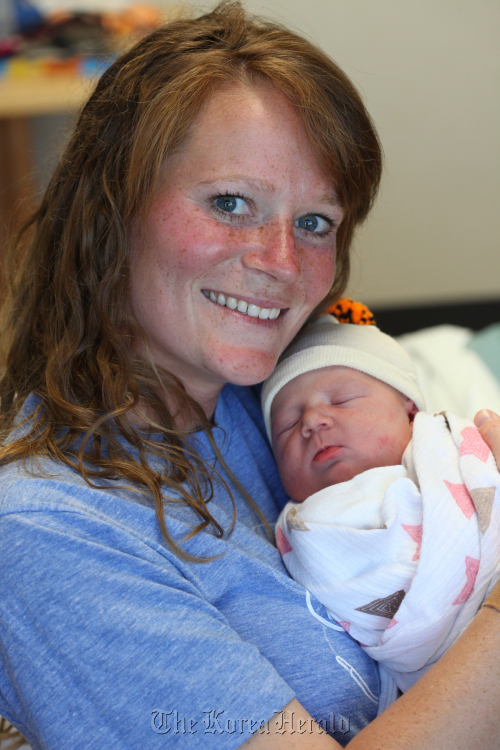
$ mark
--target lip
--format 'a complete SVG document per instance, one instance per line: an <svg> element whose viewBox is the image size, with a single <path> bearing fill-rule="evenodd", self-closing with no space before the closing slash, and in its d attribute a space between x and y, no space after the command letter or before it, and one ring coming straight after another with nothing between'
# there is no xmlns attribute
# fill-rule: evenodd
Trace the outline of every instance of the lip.
<svg viewBox="0 0 500 750"><path fill-rule="evenodd" d="M339 445L329 445L320 447L313 457L312 463L320 464L333 459L337 457L343 446Z"/></svg>
<svg viewBox="0 0 500 750"><path fill-rule="evenodd" d="M242 300L248 304L252 304L262 308L270 309L275 308L279 308L282 314L290 308L281 302L265 300L261 298L257 298L251 297L237 293L229 292L208 288L202 288L206 291L211 292L213 291L216 295L221 293L226 297L233 297L238 300Z"/></svg>

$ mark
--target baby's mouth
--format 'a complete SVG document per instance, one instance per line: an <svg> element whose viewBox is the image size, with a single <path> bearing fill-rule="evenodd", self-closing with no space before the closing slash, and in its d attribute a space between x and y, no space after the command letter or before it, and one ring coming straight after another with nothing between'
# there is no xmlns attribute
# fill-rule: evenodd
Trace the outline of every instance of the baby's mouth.
<svg viewBox="0 0 500 750"><path fill-rule="evenodd" d="M205 297L221 306L225 306L231 309L254 318L258 318L262 320L273 320L277 318L283 310L280 308L268 308L249 303L232 296L226 296L221 292L217 292L205 289L201 290Z"/></svg>
<svg viewBox="0 0 500 750"><path fill-rule="evenodd" d="M315 454L313 458L313 463L320 463L336 457L338 453L342 450L342 446L338 445L333 445L329 446L324 446L319 449Z"/></svg>

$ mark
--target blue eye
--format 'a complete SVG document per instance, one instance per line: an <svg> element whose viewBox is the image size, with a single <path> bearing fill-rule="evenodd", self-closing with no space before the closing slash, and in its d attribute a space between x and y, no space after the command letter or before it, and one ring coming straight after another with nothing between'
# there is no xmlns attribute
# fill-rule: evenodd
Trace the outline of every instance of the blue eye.
<svg viewBox="0 0 500 750"><path fill-rule="evenodd" d="M302 217L295 222L295 226L309 232L320 233L328 233L332 227L332 223L325 218L319 215L307 215Z"/></svg>
<svg viewBox="0 0 500 750"><path fill-rule="evenodd" d="M308 231L314 231L317 229L318 223L317 217L313 216L306 216L298 220L297 226Z"/></svg>
<svg viewBox="0 0 500 750"><path fill-rule="evenodd" d="M242 215L250 213L246 200L236 195L222 195L215 197L214 201L216 208L225 213L230 214Z"/></svg>
<svg viewBox="0 0 500 750"><path fill-rule="evenodd" d="M219 196L215 201L216 205L220 210L228 212L233 212L235 209L237 204L237 200L235 196Z"/></svg>

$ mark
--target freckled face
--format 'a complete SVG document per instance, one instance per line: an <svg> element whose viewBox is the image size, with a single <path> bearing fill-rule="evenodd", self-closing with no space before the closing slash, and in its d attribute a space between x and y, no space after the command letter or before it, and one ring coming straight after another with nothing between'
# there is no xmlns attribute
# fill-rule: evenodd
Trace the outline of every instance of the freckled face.
<svg viewBox="0 0 500 750"><path fill-rule="evenodd" d="M304 129L291 103L270 84L253 87L234 87L222 90L206 102L192 127L186 144L166 163L162 181L145 221L133 223L131 238L131 301L135 316L144 329L153 360L178 376L191 394L211 413L223 383L252 384L269 376L281 352L329 290L334 280L336 229L343 216L333 186L316 161Z"/></svg>
<svg viewBox="0 0 500 750"><path fill-rule="evenodd" d="M285 489L291 498L300 502L321 489L350 479L371 468L400 464L412 434L412 417L416 410L413 402L388 385L364 373L346 367L332 366L306 373L289 382L274 399L271 412L273 445L280 475Z"/></svg>

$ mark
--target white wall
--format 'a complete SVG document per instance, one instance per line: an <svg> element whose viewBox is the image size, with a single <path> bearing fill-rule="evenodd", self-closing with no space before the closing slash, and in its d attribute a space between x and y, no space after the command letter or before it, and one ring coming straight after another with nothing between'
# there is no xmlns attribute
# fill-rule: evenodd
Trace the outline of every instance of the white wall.
<svg viewBox="0 0 500 750"><path fill-rule="evenodd" d="M385 151L385 176L377 206L357 239L350 292L369 303L390 304L500 296L500 2L494 0L306 0L245 0L248 10L277 18L318 43L344 69L360 89L377 126Z"/></svg>

